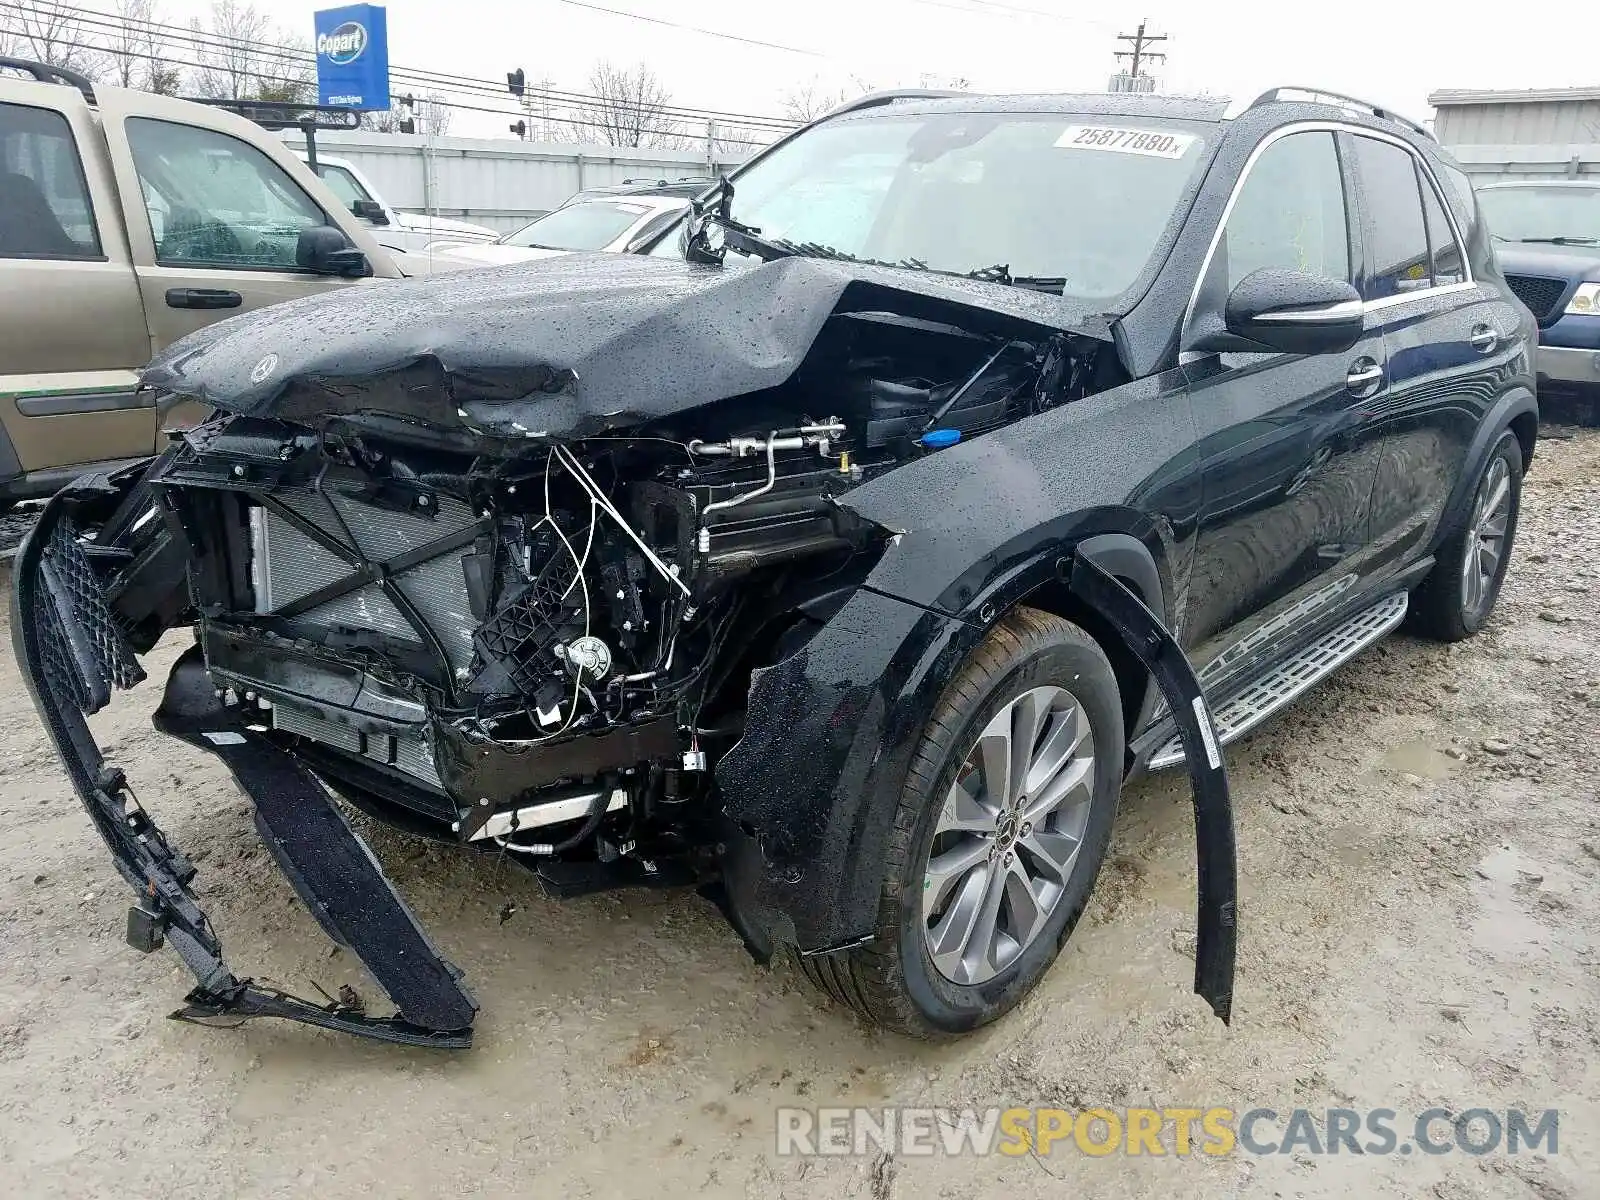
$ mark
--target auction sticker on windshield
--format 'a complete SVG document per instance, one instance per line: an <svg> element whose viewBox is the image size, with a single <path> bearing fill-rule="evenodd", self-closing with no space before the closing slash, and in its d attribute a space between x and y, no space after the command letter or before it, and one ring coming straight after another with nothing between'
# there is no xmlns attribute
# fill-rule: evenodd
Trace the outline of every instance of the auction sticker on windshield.
<svg viewBox="0 0 1600 1200"><path fill-rule="evenodd" d="M1054 146L1075 149L1106 151L1176 159L1181 158L1196 139L1195 135L1128 128L1075 125L1067 128L1056 141Z"/></svg>

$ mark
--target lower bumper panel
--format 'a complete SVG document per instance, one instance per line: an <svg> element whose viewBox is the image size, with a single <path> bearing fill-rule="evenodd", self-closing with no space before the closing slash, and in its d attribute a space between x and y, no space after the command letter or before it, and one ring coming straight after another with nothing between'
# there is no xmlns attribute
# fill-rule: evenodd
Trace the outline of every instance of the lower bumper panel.
<svg viewBox="0 0 1600 1200"><path fill-rule="evenodd" d="M1600 387L1600 350L1551 346L1541 344L1537 349L1535 362L1537 378L1541 384L1554 383Z"/></svg>
<svg viewBox="0 0 1600 1200"><path fill-rule="evenodd" d="M353 997L314 1004L235 976L224 960L220 942L189 886L197 871L140 807L120 770L106 763L84 717L104 704L112 684L124 686L139 679L130 649L111 620L70 515L71 503L113 499L120 489L106 476L82 482L51 500L14 562L12 628L17 661L75 790L138 899L129 919L128 941L146 952L169 942L199 981L174 1017L199 1022L273 1016L393 1042L449 1048L468 1047L476 1005L459 981L459 972L437 954L367 848L316 780L292 756L248 727L216 697L196 646L177 663L156 721L157 727L222 757L254 803L261 837L328 935L357 954L391 997L399 1013L387 1018L368 1017Z"/></svg>

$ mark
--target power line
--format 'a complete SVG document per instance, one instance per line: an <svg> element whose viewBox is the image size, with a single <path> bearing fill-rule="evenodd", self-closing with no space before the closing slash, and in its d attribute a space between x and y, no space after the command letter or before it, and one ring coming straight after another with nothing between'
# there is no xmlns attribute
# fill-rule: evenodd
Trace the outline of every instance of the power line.
<svg viewBox="0 0 1600 1200"><path fill-rule="evenodd" d="M431 100L429 103L456 110L519 118L524 115L520 110L488 107L463 103L457 100ZM56 44L64 47L109 54L115 57L143 58L148 56L135 51L119 50L90 43L56 39ZM257 70L245 72L257 79L272 83L299 84L305 82L303 77L270 74ZM562 123L571 127L611 130L611 126L604 123L573 117L562 117ZM206 69L208 65L163 53L161 62L198 70ZM768 144L757 140L720 136L716 140L721 144L757 147ZM23 30L0 27L0 33L23 37ZM651 131L670 135L673 131ZM246 104L250 101L246 98L239 101ZM0 7L16 7L13 5L0 5Z"/></svg>
<svg viewBox="0 0 1600 1200"><path fill-rule="evenodd" d="M217 46L250 51L259 57L314 68L315 54L221 34L198 33L193 29L147 19L123 18L103 10L79 9L73 19L93 33L103 30L120 33L133 26L140 32L159 34L163 41L183 44L197 50ZM390 75L397 82L500 97L504 91L503 85L469 76L392 65ZM669 119L729 121L764 131L785 132L794 128L796 123L781 118L666 104L651 108ZM607 102L603 96L553 89L547 91L549 102L557 107L579 109ZM10 0L0 0L0 8L26 12L25 6ZM194 69L226 69L215 64L191 63ZM82 48L111 53L107 47L93 45Z"/></svg>
<svg viewBox="0 0 1600 1200"><path fill-rule="evenodd" d="M1141 60L1154 59L1164 62L1166 56L1164 52L1149 51L1144 48L1148 45L1168 40L1167 35L1145 35L1146 22L1142 19L1135 34L1118 34L1118 40L1129 42L1133 47L1131 51L1119 51L1114 54L1118 59L1129 58L1131 62L1129 74L1131 78L1139 78Z"/></svg>
<svg viewBox="0 0 1600 1200"><path fill-rule="evenodd" d="M983 9L999 14L1024 15L1110 30L1116 27L1108 23L1090 18L1005 3L995 0L966 0L962 3L955 3L950 0L908 0L908 2L978 15L984 15Z"/></svg>
<svg viewBox="0 0 1600 1200"><path fill-rule="evenodd" d="M694 26L624 10L611 8L581 0L556 0L560 3L579 8L744 44L826 60L831 57L823 52L750 38L721 31Z"/></svg>

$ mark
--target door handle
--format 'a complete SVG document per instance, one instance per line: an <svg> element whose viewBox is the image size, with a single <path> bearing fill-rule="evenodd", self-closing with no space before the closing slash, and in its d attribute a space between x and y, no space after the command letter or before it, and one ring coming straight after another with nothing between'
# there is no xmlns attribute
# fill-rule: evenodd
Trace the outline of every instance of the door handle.
<svg viewBox="0 0 1600 1200"><path fill-rule="evenodd" d="M1493 352L1499 344L1500 336L1496 330L1487 325L1475 326L1469 339L1469 344L1481 354L1487 354Z"/></svg>
<svg viewBox="0 0 1600 1200"><path fill-rule="evenodd" d="M1371 358L1363 357L1357 359L1351 364L1346 377L1347 388L1353 393L1359 396L1369 394L1375 391L1384 378L1384 367Z"/></svg>
<svg viewBox="0 0 1600 1200"><path fill-rule="evenodd" d="M211 310L236 308L242 306L242 295L236 291L217 289L191 288L171 288L166 291L165 300L168 307L179 309L192 309Z"/></svg>

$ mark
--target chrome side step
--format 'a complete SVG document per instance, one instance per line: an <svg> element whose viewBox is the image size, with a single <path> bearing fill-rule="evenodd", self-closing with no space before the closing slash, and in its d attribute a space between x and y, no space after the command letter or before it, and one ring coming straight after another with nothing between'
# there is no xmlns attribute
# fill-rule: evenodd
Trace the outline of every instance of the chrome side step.
<svg viewBox="0 0 1600 1200"><path fill-rule="evenodd" d="M1282 708L1399 625L1408 610L1408 593L1399 592L1360 612L1250 685L1244 692L1211 710L1218 743L1227 745ZM1183 763L1185 755L1176 735L1160 747L1148 762L1152 771Z"/></svg>

